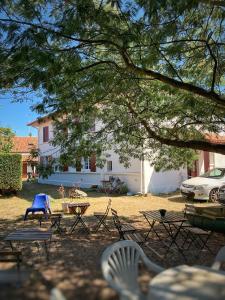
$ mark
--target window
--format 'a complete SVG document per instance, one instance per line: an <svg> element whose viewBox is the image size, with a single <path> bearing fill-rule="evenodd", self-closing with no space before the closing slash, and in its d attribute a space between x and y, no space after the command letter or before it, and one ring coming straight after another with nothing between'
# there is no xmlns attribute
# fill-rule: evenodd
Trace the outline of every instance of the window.
<svg viewBox="0 0 225 300"><path fill-rule="evenodd" d="M112 161L107 161L107 171L112 171Z"/></svg>
<svg viewBox="0 0 225 300"><path fill-rule="evenodd" d="M68 172L69 168L68 165L64 165L63 168L63 172Z"/></svg>
<svg viewBox="0 0 225 300"><path fill-rule="evenodd" d="M49 140L49 127L47 126L45 127L43 127L43 142L48 142Z"/></svg>
<svg viewBox="0 0 225 300"><path fill-rule="evenodd" d="M225 174L225 169L223 168L215 168L201 175L200 176L200 177L213 178L222 178Z"/></svg>
<svg viewBox="0 0 225 300"><path fill-rule="evenodd" d="M89 170L89 158L84 158L84 164L83 168L86 170Z"/></svg>

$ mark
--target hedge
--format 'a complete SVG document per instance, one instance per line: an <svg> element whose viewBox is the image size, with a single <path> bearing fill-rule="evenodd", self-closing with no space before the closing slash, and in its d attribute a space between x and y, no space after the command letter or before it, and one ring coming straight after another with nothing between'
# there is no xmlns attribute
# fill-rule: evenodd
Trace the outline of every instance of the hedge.
<svg viewBox="0 0 225 300"><path fill-rule="evenodd" d="M20 154L4 153L0 153L0 192L5 193L15 192L22 189L22 157Z"/></svg>

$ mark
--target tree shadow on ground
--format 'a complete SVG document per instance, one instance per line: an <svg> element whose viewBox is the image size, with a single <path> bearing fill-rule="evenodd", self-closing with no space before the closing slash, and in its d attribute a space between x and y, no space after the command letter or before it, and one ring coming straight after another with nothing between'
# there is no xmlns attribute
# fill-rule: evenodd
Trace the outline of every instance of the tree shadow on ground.
<svg viewBox="0 0 225 300"><path fill-rule="evenodd" d="M107 222L110 228L110 232L102 230L95 234L94 229L97 223L93 216L84 216L84 221L91 230L90 235L77 228L73 233L68 232L74 220L74 216L70 216L62 219L62 227L67 229L67 232L62 234L54 234L53 239L55 242L51 244L50 253L50 260L47 262L43 247L38 250L35 244L27 243L22 243L18 244L18 248L23 250L23 269L29 269L31 273L29 280L20 288L12 289L9 285L0 290L0 299L38 299L43 300L48 299L52 288L55 287L62 291L67 300L74 299L87 300L108 300L119 299L113 290L107 287L107 283L103 280L100 263L101 256L106 247L115 242L119 239L118 233L113 226L113 221L111 216L109 216ZM165 260L159 259L149 248L144 246L143 248L147 256L153 261L165 267L171 267L176 265L185 264L183 258L176 249L169 252ZM3 236L16 229L27 227L38 227L38 220L29 220L24 223L21 219L15 220L8 220L0 219L0 229ZM122 222L131 222L143 236L150 227L141 215L133 215L129 218L121 216ZM210 265L213 260L213 255L206 251L204 251L197 262L194 258L195 249L189 250L188 264L199 264ZM221 234L215 234L208 244L215 252L225 243L225 237ZM148 240L149 245L160 253L164 253L165 249L164 245L152 234ZM149 281L154 274L149 273L145 269L141 269L141 284L144 290L147 290ZM157 229L162 237L167 236L161 227L157 225ZM51 223L45 222L42 226L43 229L48 229ZM5 241L1 241L2 246Z"/></svg>

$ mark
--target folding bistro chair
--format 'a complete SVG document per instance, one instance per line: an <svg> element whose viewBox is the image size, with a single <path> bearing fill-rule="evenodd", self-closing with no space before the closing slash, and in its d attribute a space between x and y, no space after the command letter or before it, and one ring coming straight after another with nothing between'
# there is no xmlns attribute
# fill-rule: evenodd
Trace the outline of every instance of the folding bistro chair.
<svg viewBox="0 0 225 300"><path fill-rule="evenodd" d="M190 249L192 245L196 247L199 251L196 257L197 259L200 255L201 251L205 248L212 254L214 254L210 248L208 247L207 243L214 232L210 231L204 230L202 228L196 227L195 227L190 224L190 226L184 227L183 228L182 233L185 233L186 235L183 242L182 247L186 250ZM194 217L194 214L197 219L198 215L195 206L191 204L185 204L185 208L184 213L185 216L189 214L193 215ZM187 245L186 247L185 249L185 245Z"/></svg>
<svg viewBox="0 0 225 300"><path fill-rule="evenodd" d="M54 229L56 233L63 233L64 231L64 230L61 226L61 224L62 214L44 214L46 215L41 215L39 219L40 227L42 226L42 223L49 220L51 222L50 229Z"/></svg>
<svg viewBox="0 0 225 300"><path fill-rule="evenodd" d="M107 207L105 212L94 212L94 216L97 218L98 222L97 226L96 227L95 232L99 232L98 231L100 228L102 224L104 226L106 230L110 232L110 230L108 226L105 222L107 217L108 216L111 205L112 200L110 199L109 199Z"/></svg>
<svg viewBox="0 0 225 300"><path fill-rule="evenodd" d="M207 231L197 227L187 227L182 230L186 233L186 237L183 242L182 247L185 250L189 250L192 245L195 246L196 249L198 249L198 253L197 253L196 257L197 259L200 255L201 251L205 248L212 254L214 254L207 244L207 243L212 235L214 233L211 231Z"/></svg>
<svg viewBox="0 0 225 300"><path fill-rule="evenodd" d="M121 223L120 219L117 213L117 211L111 208L111 210L113 217L114 224L119 234L120 240L130 240L134 241L140 245L144 244L145 243L145 239L144 238L141 234L137 232L136 228L129 224L125 223Z"/></svg>

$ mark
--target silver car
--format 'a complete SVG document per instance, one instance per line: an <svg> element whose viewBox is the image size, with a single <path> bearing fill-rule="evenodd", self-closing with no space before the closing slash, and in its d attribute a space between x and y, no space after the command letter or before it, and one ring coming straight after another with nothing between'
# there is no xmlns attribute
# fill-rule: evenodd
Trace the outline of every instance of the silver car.
<svg viewBox="0 0 225 300"><path fill-rule="evenodd" d="M215 168L197 177L194 177L190 179L184 181L181 185L180 190L182 195L186 198L200 200L209 200L213 202L217 201L219 197L219 188L224 185L225 185L225 168Z"/></svg>

